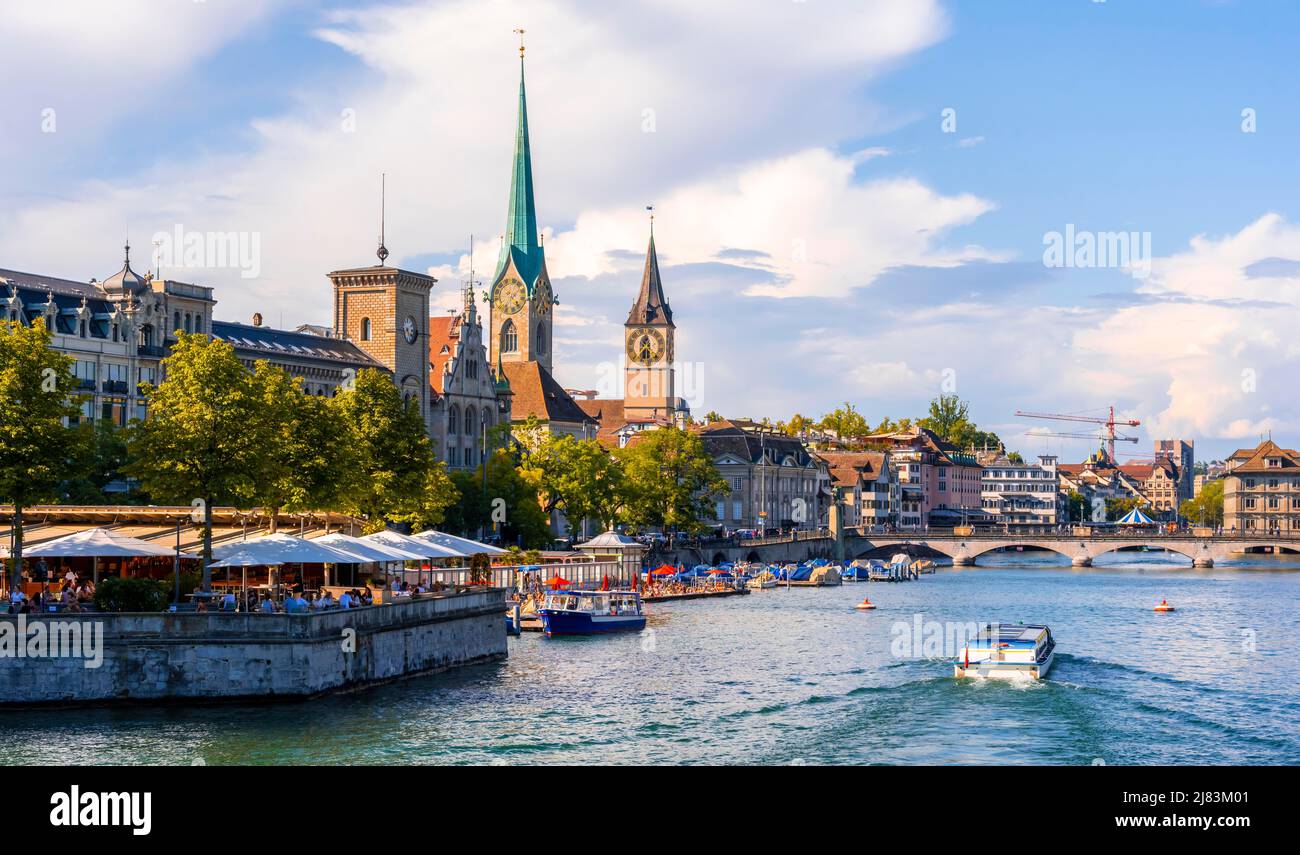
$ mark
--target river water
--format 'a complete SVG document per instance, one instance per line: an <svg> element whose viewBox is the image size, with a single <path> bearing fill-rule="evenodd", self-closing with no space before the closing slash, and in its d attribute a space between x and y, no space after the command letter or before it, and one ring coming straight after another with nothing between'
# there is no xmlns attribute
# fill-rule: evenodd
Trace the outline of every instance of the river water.
<svg viewBox="0 0 1300 855"><path fill-rule="evenodd" d="M1251 556L1249 563L1193 571L1182 558L1153 553L1112 555L1092 568L1072 569L1058 557L1033 553L984 556L976 568L946 568L908 584L857 583L838 588L775 590L713 601L653 604L646 634L551 641L533 633L510 641L509 661L421 678L341 697L277 705L1 713L2 763L329 764L757 763L1270 764L1300 762L1300 682L1293 677L1300 626L1300 569L1283 557ZM1057 639L1057 661L1047 680L1029 685L952 679L953 649L926 649L965 624L992 620L1048 623ZM879 605L875 612L852 609L865 594ZM1152 613L1162 597L1179 608L1175 614Z"/></svg>

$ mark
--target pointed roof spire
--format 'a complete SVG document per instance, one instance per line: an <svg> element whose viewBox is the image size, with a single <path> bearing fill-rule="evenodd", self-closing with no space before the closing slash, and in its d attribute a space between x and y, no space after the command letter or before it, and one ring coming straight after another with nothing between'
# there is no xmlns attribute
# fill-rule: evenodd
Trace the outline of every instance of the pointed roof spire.
<svg viewBox="0 0 1300 855"><path fill-rule="evenodd" d="M672 312L663 292L653 234L653 208L651 205L651 230L642 281L638 297L629 314L627 324L654 324L659 323L673 325Z"/></svg>
<svg viewBox="0 0 1300 855"><path fill-rule="evenodd" d="M524 68L523 29L516 29L521 38L520 53L520 78L517 126L506 229L496 279L502 275L508 262L512 259L530 294L543 267L542 249L538 236L527 113Z"/></svg>
<svg viewBox="0 0 1300 855"><path fill-rule="evenodd" d="M379 243L376 254L380 262L380 266L384 266L390 253L385 244L386 206L386 173L381 173L381 230L379 238Z"/></svg>

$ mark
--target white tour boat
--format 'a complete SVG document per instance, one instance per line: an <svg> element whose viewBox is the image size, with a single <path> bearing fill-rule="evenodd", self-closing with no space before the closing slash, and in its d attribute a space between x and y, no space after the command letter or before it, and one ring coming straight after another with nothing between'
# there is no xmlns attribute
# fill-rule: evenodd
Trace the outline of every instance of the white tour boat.
<svg viewBox="0 0 1300 855"><path fill-rule="evenodd" d="M964 648L961 658L954 667L954 677L979 677L993 679L1040 679L1045 677L1053 664L1055 643L1050 628L1045 625L1017 624L989 624L982 630Z"/></svg>

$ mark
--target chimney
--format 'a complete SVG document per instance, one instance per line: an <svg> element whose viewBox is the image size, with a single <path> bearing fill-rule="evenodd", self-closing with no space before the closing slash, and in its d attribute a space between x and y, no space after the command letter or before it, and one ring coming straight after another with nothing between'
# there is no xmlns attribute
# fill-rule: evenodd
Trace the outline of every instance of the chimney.
<svg viewBox="0 0 1300 855"><path fill-rule="evenodd" d="M261 327L263 322L263 316L259 313L254 313L252 317L252 325L255 327Z"/></svg>

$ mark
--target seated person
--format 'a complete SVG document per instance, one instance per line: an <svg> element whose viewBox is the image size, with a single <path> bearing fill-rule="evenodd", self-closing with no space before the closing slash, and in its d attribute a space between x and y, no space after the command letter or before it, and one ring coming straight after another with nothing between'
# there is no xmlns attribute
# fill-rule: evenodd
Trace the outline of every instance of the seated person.
<svg viewBox="0 0 1300 855"><path fill-rule="evenodd" d="M259 609L264 613L275 613L276 609L274 601L268 594L262 601Z"/></svg>

